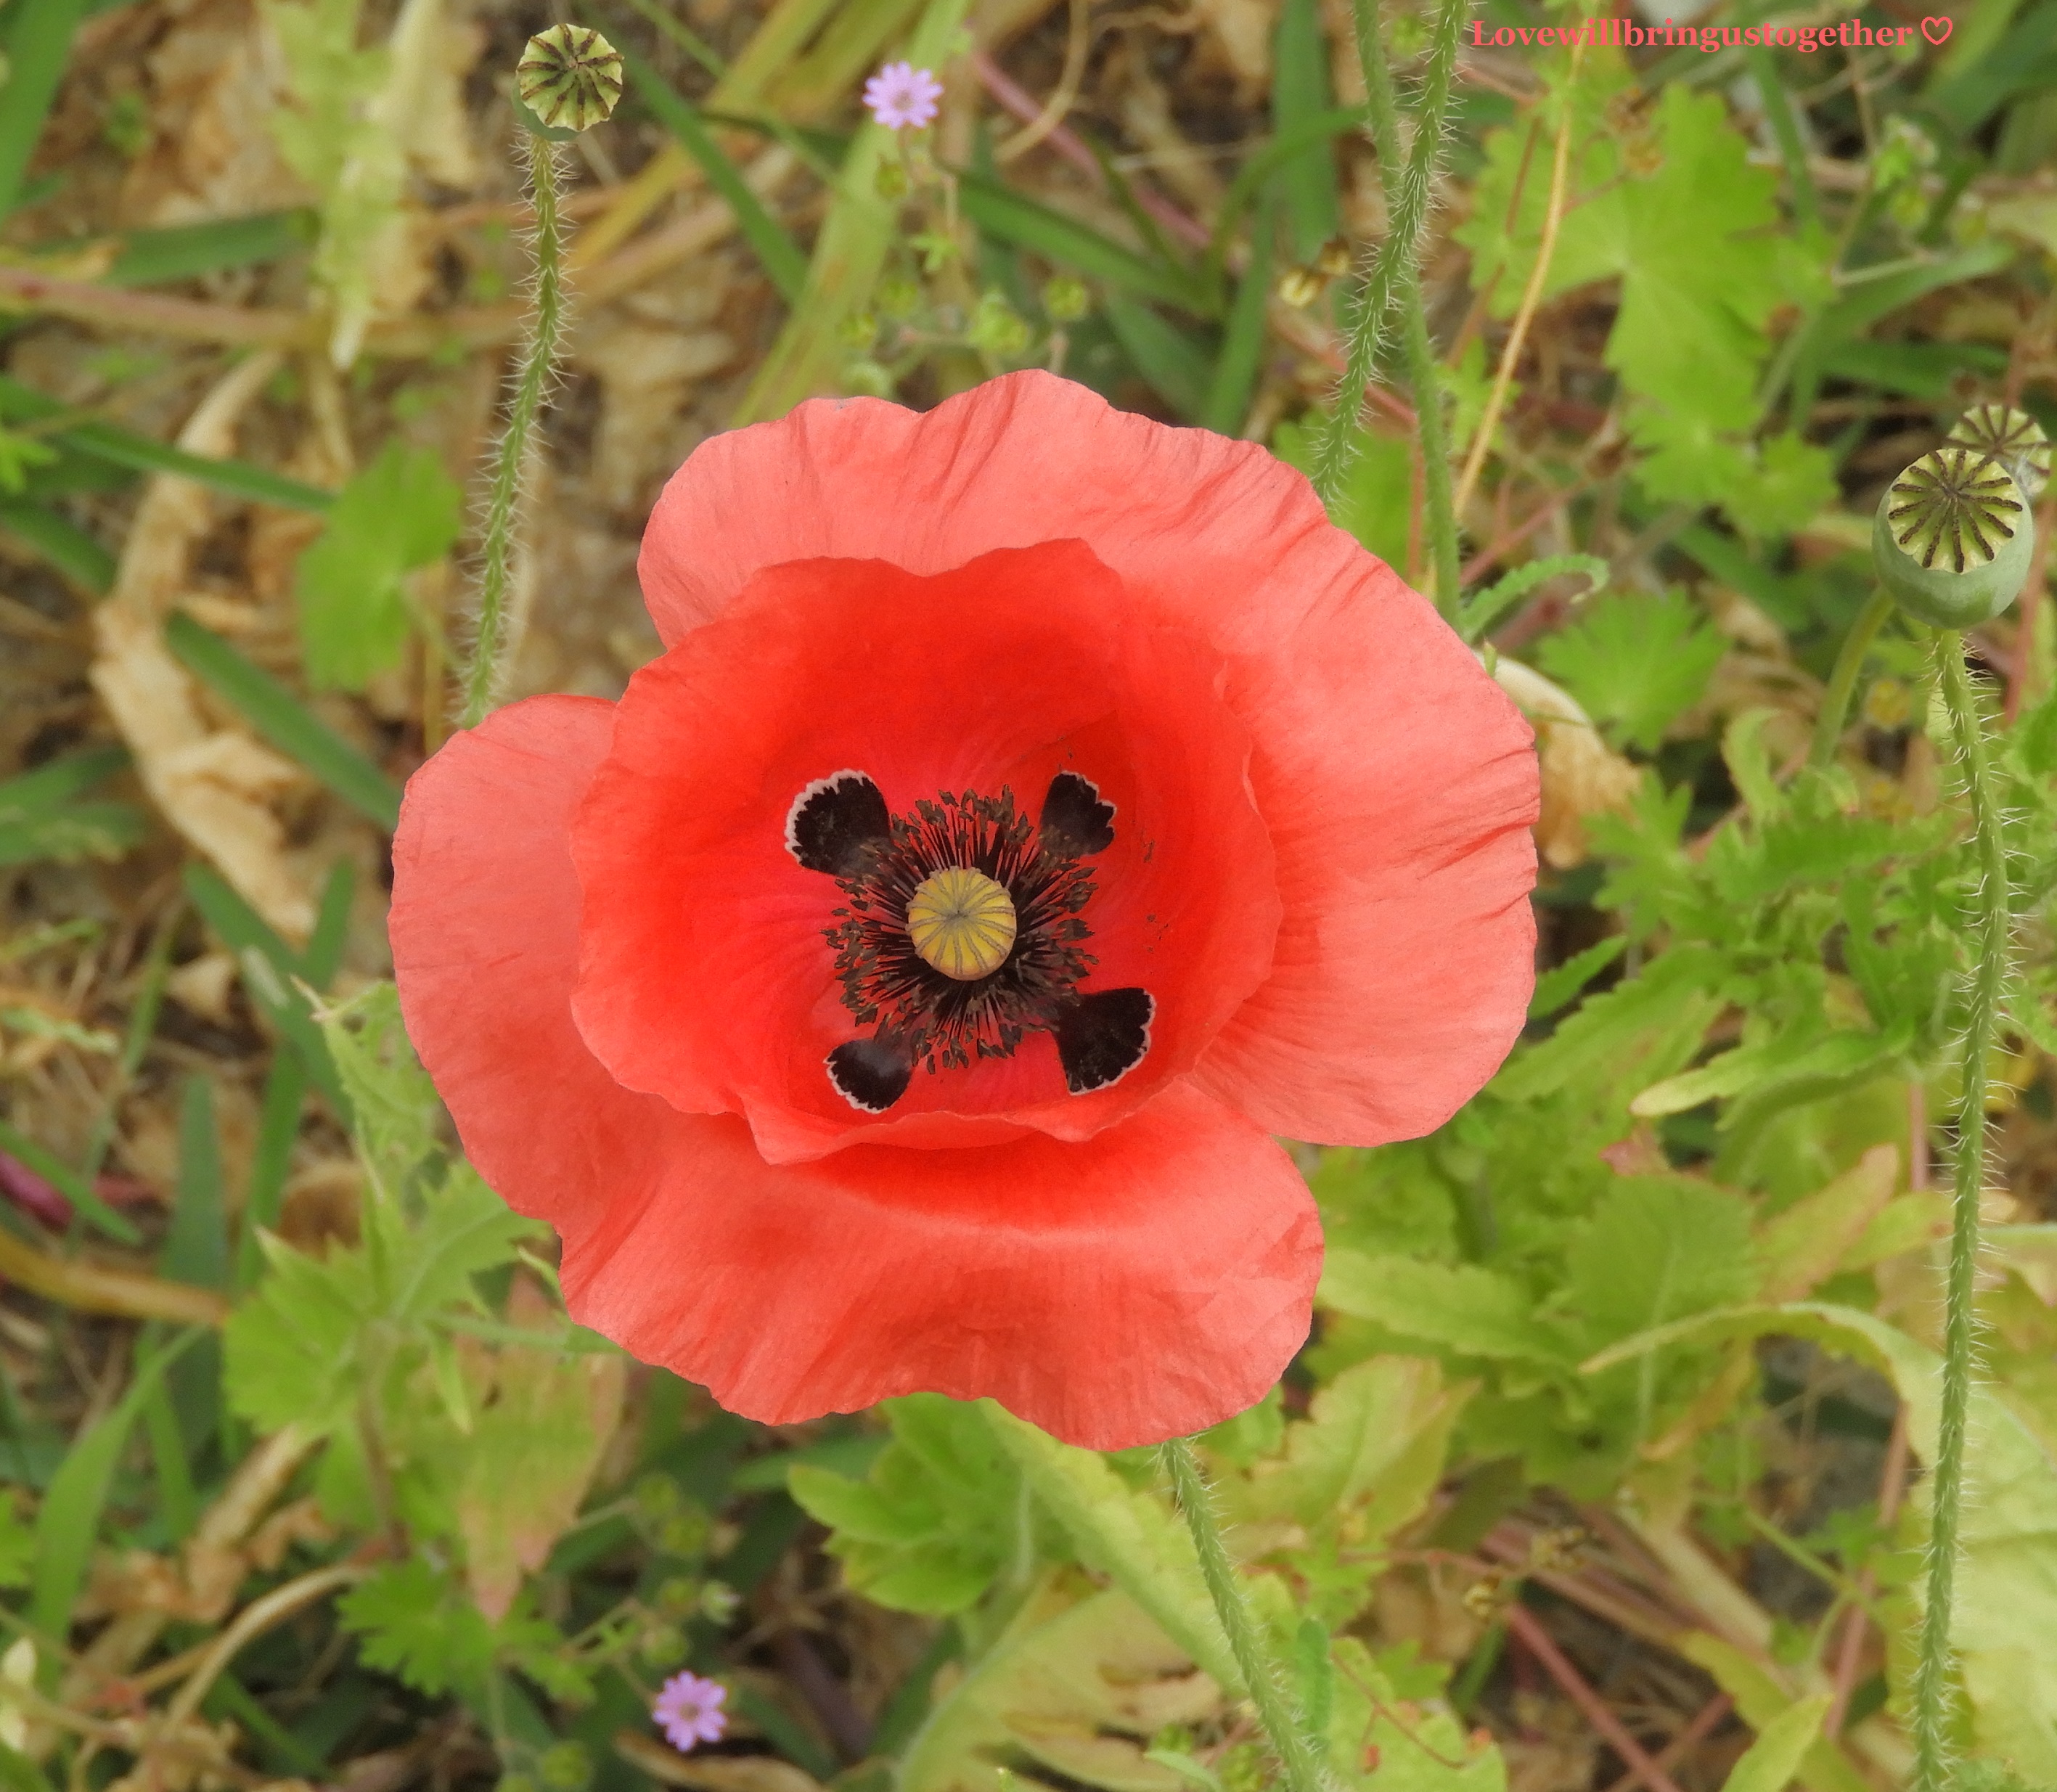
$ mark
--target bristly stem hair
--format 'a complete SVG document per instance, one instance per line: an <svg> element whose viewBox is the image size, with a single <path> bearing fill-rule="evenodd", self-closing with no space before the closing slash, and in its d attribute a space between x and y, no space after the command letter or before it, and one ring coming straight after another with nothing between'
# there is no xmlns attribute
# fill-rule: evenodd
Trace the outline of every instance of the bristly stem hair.
<svg viewBox="0 0 2057 1792"><path fill-rule="evenodd" d="M555 366L563 327L562 232L559 208L561 172L557 145L532 128L526 131L535 222L532 327L521 350L508 419L499 443L484 533L473 656L465 675L460 727L475 727L486 713L498 676L518 498L531 438Z"/></svg>
<svg viewBox="0 0 2057 1792"><path fill-rule="evenodd" d="M1939 630L1932 643L1936 673L1972 817L1976 868L1974 951L1964 1038L1952 1195L1953 1219L1945 1289L1944 1358L1938 1442L1933 1468L1931 1540L1925 1604L1912 1686L1915 1792L1944 1792L1949 1778L1952 1598L1964 1490L1967 1425L1976 1359L1974 1287L1985 1162L1986 1107L1990 1059L1996 1046L2009 974L2011 914L2001 798L1960 634Z"/></svg>
<svg viewBox="0 0 2057 1792"><path fill-rule="evenodd" d="M1290 1699L1224 1545L1211 1494L1191 1441L1175 1438L1162 1445L1163 1458L1195 1543L1203 1578L1258 1716L1278 1765L1287 1792L1326 1792L1322 1751Z"/></svg>
<svg viewBox="0 0 2057 1792"><path fill-rule="evenodd" d="M1398 104L1380 29L1377 0L1353 0L1353 22L1367 95L1366 121L1378 161L1388 214L1388 229L1367 272L1351 324L1345 367L1317 459L1314 483L1325 503L1333 505L1355 455L1357 419L1366 387L1379 360L1387 312L1397 307L1425 469L1424 487L1438 607L1452 614L1461 595L1458 542L1442 396L1421 290L1420 252L1434 174L1442 154L1457 47L1471 0L1440 0L1412 142L1402 162Z"/></svg>

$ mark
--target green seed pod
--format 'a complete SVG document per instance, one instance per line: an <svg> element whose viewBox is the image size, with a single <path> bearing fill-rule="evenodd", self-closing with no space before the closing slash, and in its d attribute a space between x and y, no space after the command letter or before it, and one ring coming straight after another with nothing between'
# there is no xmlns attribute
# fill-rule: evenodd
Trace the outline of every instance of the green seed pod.
<svg viewBox="0 0 2057 1792"><path fill-rule="evenodd" d="M517 67L517 90L521 100L545 125L581 132L610 117L623 92L623 61L616 50L596 31L581 25L561 24L531 38Z"/></svg>
<svg viewBox="0 0 2057 1792"><path fill-rule="evenodd" d="M2027 578L2034 533L2019 486L2004 465L1974 448L1948 442L1908 467L1883 495L1875 517L1872 553L1877 574L1889 593L1912 616L1939 628L1964 628L1998 616L2014 601Z"/></svg>
<svg viewBox="0 0 2057 1792"><path fill-rule="evenodd" d="M2049 478L2051 464L2051 446L2039 422L2027 413L1989 402L1967 410L1949 432L1950 442L1964 443L2001 462L2012 475L2023 498L2031 504L2040 496Z"/></svg>

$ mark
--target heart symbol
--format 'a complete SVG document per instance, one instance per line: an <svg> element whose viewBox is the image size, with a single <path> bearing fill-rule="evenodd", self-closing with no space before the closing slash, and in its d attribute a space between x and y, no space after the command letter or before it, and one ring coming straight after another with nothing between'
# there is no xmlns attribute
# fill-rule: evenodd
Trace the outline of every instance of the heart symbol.
<svg viewBox="0 0 2057 1792"><path fill-rule="evenodd" d="M1948 38L1953 28L1953 19L1946 16L1924 17L1920 25L1921 33L1930 44L1940 46Z"/></svg>

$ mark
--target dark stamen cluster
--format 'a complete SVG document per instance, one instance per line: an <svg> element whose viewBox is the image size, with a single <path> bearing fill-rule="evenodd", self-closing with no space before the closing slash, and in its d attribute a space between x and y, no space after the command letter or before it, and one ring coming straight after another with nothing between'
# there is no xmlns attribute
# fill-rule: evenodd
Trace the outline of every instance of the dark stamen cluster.
<svg viewBox="0 0 2057 1792"><path fill-rule="evenodd" d="M1095 959L1078 947L1090 931L1079 916L1094 892L1093 873L1018 811L1011 789L993 798L945 791L891 821L890 839L876 843L838 883L850 900L825 935L835 947L843 1001L860 1025L878 1024L880 1039L893 1041L912 1061L929 1070L1011 1055L1027 1032L1049 1028ZM925 879L951 866L975 869L1004 887L1016 907L1017 936L1005 961L988 976L970 981L953 980L917 953L906 925L908 904Z"/></svg>

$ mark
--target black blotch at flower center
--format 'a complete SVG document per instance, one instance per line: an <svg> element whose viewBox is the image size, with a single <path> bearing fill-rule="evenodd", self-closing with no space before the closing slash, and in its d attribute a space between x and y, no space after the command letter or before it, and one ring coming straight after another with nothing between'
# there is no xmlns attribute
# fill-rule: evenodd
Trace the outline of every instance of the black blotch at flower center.
<svg viewBox="0 0 2057 1792"><path fill-rule="evenodd" d="M1140 1062L1147 1050L1155 999L1139 987L1082 993L1077 987L1097 961L1084 947L1096 874L1082 862L1112 844L1114 811L1091 781L1072 771L1056 774L1032 824L1006 787L993 796L945 791L897 817L869 775L849 769L809 783L794 801L786 821L785 844L799 864L834 878L846 898L824 934L834 947L842 1001L872 1036L837 1046L826 1060L830 1084L861 1112L883 1112L903 1096L917 1068L931 1072L1009 1057L1031 1032L1052 1034L1070 1092L1079 1095L1112 1084ZM969 953L937 942L938 893L974 897L989 920L983 949ZM990 920L1005 903L1013 908L1013 938ZM969 921L945 908L952 925Z"/></svg>

